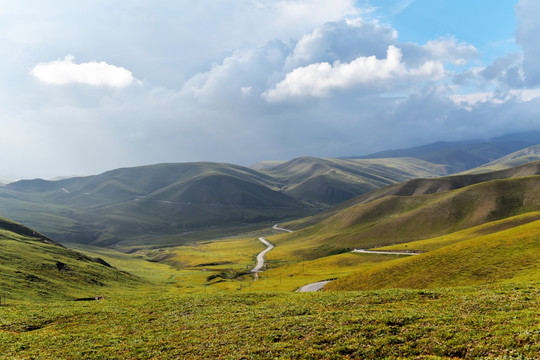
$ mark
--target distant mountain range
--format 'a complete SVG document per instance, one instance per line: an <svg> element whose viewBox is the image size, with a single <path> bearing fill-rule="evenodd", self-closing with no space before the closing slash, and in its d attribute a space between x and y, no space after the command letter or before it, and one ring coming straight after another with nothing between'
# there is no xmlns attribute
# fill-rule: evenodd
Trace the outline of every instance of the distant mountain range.
<svg viewBox="0 0 540 360"><path fill-rule="evenodd" d="M365 156L351 157L364 159L387 158L412 157L436 164L448 166L448 173L455 173L481 166L512 153L528 147L540 144L540 131L529 131L531 132L511 134L493 138L486 140L474 140L451 142L445 142L441 141L426 145L400 150L389 150L376 153Z"/></svg>
<svg viewBox="0 0 540 360"><path fill-rule="evenodd" d="M287 228L296 229L293 233L272 239L281 254L294 254L295 258L313 260L348 252L354 249L369 249L381 251L410 251L426 252L416 256L390 259L379 265L367 266L362 270L331 283L326 288L330 290L367 290L402 287L407 288L419 288L472 285L521 279L538 282L540 247L540 161L501 171L476 175L453 176L436 179L417 179L380 189L358 197L316 216L283 224Z"/></svg>
<svg viewBox="0 0 540 360"><path fill-rule="evenodd" d="M357 196L364 194L368 199L393 191L399 194L407 191L408 187L430 193L455 189L458 183L464 181L463 186L474 184L482 176L430 182L432 178L443 176L489 163L504 168L527 158L535 148L530 146L540 144L540 131L525 134L516 134L484 141L477 141L437 143L411 149L385 152L361 158L331 159L305 157L283 162L268 162L258 165L259 170L236 165L206 162L153 165L112 170L99 175L48 181L39 179L14 182L0 187L0 214L28 225L61 242L77 242L105 246L110 246L127 242L159 245L180 243L195 232L219 230L221 234L230 233L224 230L259 224L285 221L312 215L311 221L316 222L330 212L320 212L339 204L344 204L330 210L331 214L353 202L362 201ZM509 160L504 158L517 150L522 150ZM426 179L411 183L405 182L412 179Z"/></svg>

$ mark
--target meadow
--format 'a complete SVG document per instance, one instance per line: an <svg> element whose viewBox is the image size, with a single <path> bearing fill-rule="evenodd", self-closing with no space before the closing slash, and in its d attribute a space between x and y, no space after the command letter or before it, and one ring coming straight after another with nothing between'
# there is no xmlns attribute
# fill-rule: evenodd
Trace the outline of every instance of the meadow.
<svg viewBox="0 0 540 360"><path fill-rule="evenodd" d="M179 295L155 292L116 294L99 301L35 303L11 302L0 308L0 352L5 359L48 359L69 358L166 359L175 358L206 359L280 359L415 358L536 358L540 352L540 318L539 314L540 294L538 287L519 284L421 290L384 290L369 292L296 293L282 292L247 292Z"/></svg>

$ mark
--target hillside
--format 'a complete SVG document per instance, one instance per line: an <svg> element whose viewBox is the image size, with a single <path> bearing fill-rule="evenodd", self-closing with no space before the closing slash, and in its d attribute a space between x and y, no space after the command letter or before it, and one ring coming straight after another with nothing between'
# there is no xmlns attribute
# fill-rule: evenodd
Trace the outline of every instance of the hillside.
<svg viewBox="0 0 540 360"><path fill-rule="evenodd" d="M370 290L386 288L427 288L483 284L496 281L540 281L540 220L524 219L526 224L513 226L503 230L497 230L484 226L468 230L467 235L449 242L444 237L421 241L424 245L441 247L423 254L381 263L328 284L327 290ZM418 243L408 243L409 249L418 249ZM505 227L505 221L500 221L495 225ZM519 222L519 216L511 220ZM540 213L536 213L534 218L538 219Z"/></svg>
<svg viewBox="0 0 540 360"><path fill-rule="evenodd" d="M328 210L307 218L301 219L287 223L287 227L293 229L299 229L316 224L330 217L355 205L366 204L379 199L390 196L412 196L434 194L459 189L464 187L489 181L509 179L536 175L540 174L540 162L532 162L511 168L487 173L459 175L430 179L415 179L378 189L354 198Z"/></svg>
<svg viewBox="0 0 540 360"><path fill-rule="evenodd" d="M276 249L272 253L273 257L279 258L281 252L286 253L291 251L298 256L311 259L355 248L373 248L435 237L528 212L540 210L540 175L489 181L448 191L431 194L391 195L380 197L370 201L350 206L317 224L276 239Z"/></svg>
<svg viewBox="0 0 540 360"><path fill-rule="evenodd" d="M261 172L236 165L205 162L155 165L112 170L99 175L48 181L39 179L18 181L0 188L0 213L10 214L13 219L25 223L62 242L75 242L106 246L121 243L153 245L181 244L205 232L221 229L222 236L230 232L244 231L246 226L276 222L307 216L319 212L321 207L327 207L379 187L419 176L434 176L444 172L444 168L414 159L368 160L349 160L301 158L276 166Z"/></svg>
<svg viewBox="0 0 540 360"><path fill-rule="evenodd" d="M140 285L141 281L127 273L120 271L99 258L94 258L66 248L36 231L6 219L0 219L0 286L6 297L12 300L41 301L45 299L70 299L92 297L99 295L105 295L119 287L125 288Z"/></svg>
<svg viewBox="0 0 540 360"><path fill-rule="evenodd" d="M284 192L292 197L314 203L322 206L335 205L372 190L418 177L433 177L447 174L445 167L436 165L423 161L411 158L397 159L373 159L355 160L301 157L261 171L271 176L279 181Z"/></svg>
<svg viewBox="0 0 540 360"><path fill-rule="evenodd" d="M235 165L212 163L186 163L182 164L164 164L132 168L118 169L94 176L64 179L59 181L27 180L12 183L0 189L0 212L9 214L16 220L29 224L42 232L63 242L78 242L111 245L125 239L140 236L174 236L188 232L220 226L232 226L304 216L313 211L311 206L280 192L274 179L267 175Z"/></svg>
<svg viewBox="0 0 540 360"><path fill-rule="evenodd" d="M535 145L515 152L498 159L479 167L470 170L464 173L469 174L477 174L491 172L505 169L514 167L531 162L540 161L540 145Z"/></svg>
<svg viewBox="0 0 540 360"><path fill-rule="evenodd" d="M436 164L444 165L448 166L449 173L457 173L480 166L527 147L540 144L540 131L532 131L525 133L520 133L497 137L485 140L475 140L451 142L442 141L426 145L400 150L392 150L384 151L364 156L360 156L355 158L389 158L412 157Z"/></svg>

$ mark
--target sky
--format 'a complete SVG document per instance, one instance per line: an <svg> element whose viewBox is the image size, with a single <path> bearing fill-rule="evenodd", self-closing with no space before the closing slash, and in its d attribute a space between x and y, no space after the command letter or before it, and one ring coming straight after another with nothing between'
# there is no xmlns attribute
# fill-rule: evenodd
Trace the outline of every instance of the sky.
<svg viewBox="0 0 540 360"><path fill-rule="evenodd" d="M264 160L287 160L301 156L333 157L363 155L381 150L411 147L441 140L482 139L506 134L540 129L540 2L536 0L205 0L48 0L0 0L0 177L17 179L96 174L116 168L168 162L213 161L247 165Z"/></svg>

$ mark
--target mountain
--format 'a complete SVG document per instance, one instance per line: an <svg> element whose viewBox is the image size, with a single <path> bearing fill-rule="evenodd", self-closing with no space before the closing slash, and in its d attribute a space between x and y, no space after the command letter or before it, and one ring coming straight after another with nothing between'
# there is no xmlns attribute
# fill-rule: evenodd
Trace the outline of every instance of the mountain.
<svg viewBox="0 0 540 360"><path fill-rule="evenodd" d="M540 131L533 131L525 133L519 133L493 138L486 140L474 140L451 142L445 142L443 141L407 149L384 151L364 156L354 157L355 158L389 158L412 157L427 161L436 164L444 165L448 166L449 173L457 173L480 166L519 150L532 146L540 144Z"/></svg>
<svg viewBox="0 0 540 360"><path fill-rule="evenodd" d="M14 182L0 188L0 212L29 225L62 242L74 242L105 246L127 243L178 244L183 242L195 232L217 229L235 228L303 217L376 188L419 176L435 176L445 172L444 167L413 159L340 160L334 159L300 158L260 171L236 165L206 162L155 165L112 170L99 175L69 178L53 181L39 179Z"/></svg>
<svg viewBox="0 0 540 360"><path fill-rule="evenodd" d="M0 212L34 227L46 234L63 242L76 242L111 245L133 237L166 236L179 237L183 233L220 226L229 226L262 222L304 216L314 211L313 206L293 198L281 192L275 179L262 173L236 165L200 162L200 163L165 164L113 170L99 175L65 179L57 181L35 180L25 180L12 183L0 188Z"/></svg>
<svg viewBox="0 0 540 360"><path fill-rule="evenodd" d="M47 299L70 299L86 297L93 297L97 294L104 295L113 287L127 287L139 285L141 281L127 273L114 268L104 261L98 258L93 258L66 248L47 237L32 229L0 217L0 282L2 290L9 299L14 299L32 301Z"/></svg>
<svg viewBox="0 0 540 360"><path fill-rule="evenodd" d="M469 174L477 174L495 171L514 167L519 165L524 164L531 162L540 161L540 145L534 145L526 148L515 152L505 156L479 167L469 170L464 173Z"/></svg>
<svg viewBox="0 0 540 360"><path fill-rule="evenodd" d="M447 178L424 180L414 180L375 191L356 198L326 213L326 219L319 216L285 225L292 228L308 227L296 231L276 245L293 249L297 254L307 258L314 258L355 248L371 248L431 238L528 212L540 210L540 175L527 176L540 173L540 162L491 174L472 176L459 176Z"/></svg>
<svg viewBox="0 0 540 360"><path fill-rule="evenodd" d="M278 180L283 191L292 197L322 206L335 205L361 194L369 192L375 189L407 180L417 177L432 177L447 174L444 166L435 165L421 160L409 158L395 159L368 159L356 160L302 157L262 170L262 172Z"/></svg>
<svg viewBox="0 0 540 360"><path fill-rule="evenodd" d="M370 290L388 288L426 288L456 286L467 286L498 282L521 282L534 283L540 281L540 242L540 212L535 212L479 226L447 236L422 241L426 244L437 247L433 250L419 255L388 261L360 271L328 284L327 290ZM415 249L415 243L408 243L409 249Z"/></svg>
<svg viewBox="0 0 540 360"><path fill-rule="evenodd" d="M531 162L513 168L487 173L458 175L429 179L425 179L419 178L381 188L359 196L344 202L334 207L306 218L296 220L288 223L287 226L292 229L299 229L316 224L346 209L359 204L364 204L389 196L408 196L433 194L458 189L463 187L494 180L507 179L536 175L540 174L540 162Z"/></svg>
<svg viewBox="0 0 540 360"><path fill-rule="evenodd" d="M358 263L356 271L328 284L325 290L370 290L386 288L423 288L474 285L496 282L539 282L540 276L540 161L488 174L455 176L437 179L421 179L391 186L360 196L327 212L325 218L317 215L309 219L282 224L287 228L297 228L295 232L270 238L275 245L271 258L276 264L302 259L312 272L316 263L323 267L338 263L349 264ZM347 255L353 249L368 249L386 252L401 251L422 253L414 256L359 254L354 259ZM386 257L370 263L372 256Z"/></svg>

